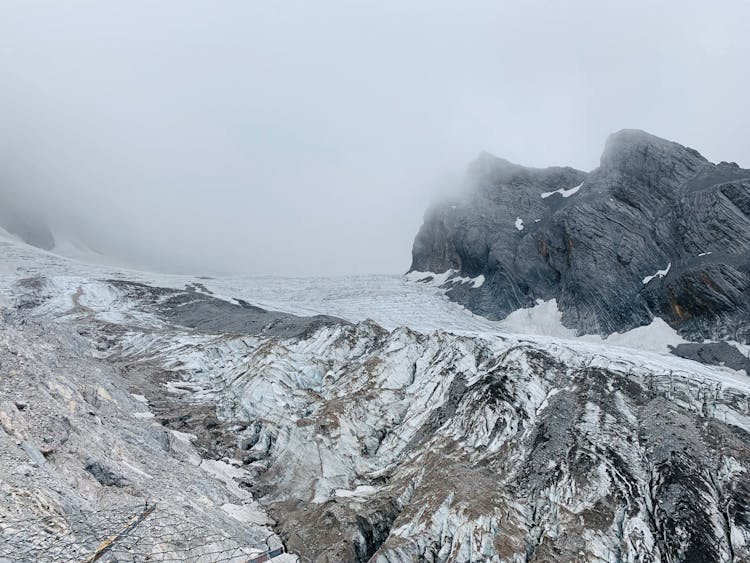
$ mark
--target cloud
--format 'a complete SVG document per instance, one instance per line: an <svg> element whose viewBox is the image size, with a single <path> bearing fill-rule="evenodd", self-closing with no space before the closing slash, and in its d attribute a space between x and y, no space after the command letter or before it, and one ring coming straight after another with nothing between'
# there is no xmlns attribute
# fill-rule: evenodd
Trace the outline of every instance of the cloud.
<svg viewBox="0 0 750 563"><path fill-rule="evenodd" d="M750 44L743 25L750 13L746 2L728 2L721 12L702 2L614 3L533 1L521 3L496 2L228 1L97 2L92 0L6 1L0 27L0 191L52 218L57 230L85 238L107 252L156 267L182 270L293 274L400 272L408 266L411 241L431 200L483 149L520 163L540 166L566 163L584 169L595 168L606 134L625 127L637 127L693 146L710 158L750 165L750 108L745 100L750 80L745 70Z"/></svg>

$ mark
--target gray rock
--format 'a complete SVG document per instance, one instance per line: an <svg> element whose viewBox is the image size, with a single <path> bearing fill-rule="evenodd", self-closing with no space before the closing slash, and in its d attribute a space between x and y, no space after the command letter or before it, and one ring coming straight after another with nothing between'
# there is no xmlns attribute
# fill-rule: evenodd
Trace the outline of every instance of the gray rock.
<svg viewBox="0 0 750 563"><path fill-rule="evenodd" d="M44 456L39 449L34 443L27 441L23 441L21 445L22 448L26 453L31 461L38 466L42 467L46 465L46 460Z"/></svg>
<svg viewBox="0 0 750 563"><path fill-rule="evenodd" d="M464 197L442 203L429 210L414 243L411 271L460 270L458 276L485 276L485 284L475 289L472 284L447 282L448 296L487 318L501 319L518 308L533 306L538 299L556 299L565 325L584 333L608 334L647 324L658 315L690 339L730 337L743 342L750 340L750 171L731 163L712 164L693 149L636 130L623 130L608 137L599 168L587 173L569 168L526 168L483 153L469 169L470 190Z"/></svg>
<svg viewBox="0 0 750 563"><path fill-rule="evenodd" d="M122 476L111 468L98 461L89 461L83 468L103 486L113 486L121 488L127 486L129 482L126 477Z"/></svg>
<svg viewBox="0 0 750 563"><path fill-rule="evenodd" d="M349 323L333 316L319 315L311 317L302 317L280 312L266 310L248 303L241 299L234 299L235 303L221 299L196 291L195 286L189 286L185 291L151 286L139 283L116 280L109 280L110 284L125 291L132 297L138 298L161 317L172 323L212 334L222 333L287 337L297 337L313 332L320 327Z"/></svg>
<svg viewBox="0 0 750 563"><path fill-rule="evenodd" d="M708 342L706 343L690 343L680 344L671 348L671 352L678 356L700 362L709 365L718 365L725 366L738 371L743 370L750 376L750 358L747 357L735 347L725 342Z"/></svg>

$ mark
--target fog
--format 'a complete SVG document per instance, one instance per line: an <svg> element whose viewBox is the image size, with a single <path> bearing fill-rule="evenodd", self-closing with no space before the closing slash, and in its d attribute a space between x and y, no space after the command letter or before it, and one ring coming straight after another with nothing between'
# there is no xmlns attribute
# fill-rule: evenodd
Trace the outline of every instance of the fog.
<svg viewBox="0 0 750 563"><path fill-rule="evenodd" d="M596 167L607 134L622 128L640 128L696 148L712 161L729 160L750 167L750 35L748 2L443 1L177 0L144 1L2 0L0 14L0 204L47 217L58 236L79 239L107 254L144 266L175 271L308 275L406 271L413 237L431 200L456 187L466 166L482 149L528 166L569 165L586 170Z"/></svg>

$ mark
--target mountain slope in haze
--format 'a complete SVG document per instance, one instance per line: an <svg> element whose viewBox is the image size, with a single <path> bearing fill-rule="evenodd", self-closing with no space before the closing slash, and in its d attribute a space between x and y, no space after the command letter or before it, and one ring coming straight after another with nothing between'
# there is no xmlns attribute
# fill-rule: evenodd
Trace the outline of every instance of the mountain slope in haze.
<svg viewBox="0 0 750 563"><path fill-rule="evenodd" d="M556 299L564 324L580 332L605 335L649 324L656 317L661 317L688 339L727 338L747 343L750 338L750 171L732 163L713 164L691 148L636 130L624 130L609 136L598 168L588 173L570 168L527 168L484 153L470 168L471 191L462 198L444 202L430 209L414 242L410 272L413 279L431 280L431 273L446 273L444 285L450 298L491 319L501 319L517 309L535 306L538 300Z"/></svg>
<svg viewBox="0 0 750 563"><path fill-rule="evenodd" d="M46 250L52 250L55 246L55 239L49 227L44 219L33 213L26 212L12 202L8 200L7 194L0 194L0 228L11 234L16 236L28 244Z"/></svg>

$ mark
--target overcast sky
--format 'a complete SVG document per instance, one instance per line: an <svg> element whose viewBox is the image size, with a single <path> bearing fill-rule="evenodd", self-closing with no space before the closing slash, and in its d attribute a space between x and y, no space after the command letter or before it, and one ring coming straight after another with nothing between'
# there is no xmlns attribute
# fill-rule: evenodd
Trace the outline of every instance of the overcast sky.
<svg viewBox="0 0 750 563"><path fill-rule="evenodd" d="M371 1L199 0L0 0L0 192L50 213L62 229L95 241L101 249L165 269L312 275L406 271L410 262L411 241L431 200L456 184L467 163L483 149L528 166L569 165L588 170L596 167L607 134L622 128L640 128L694 147L713 161L730 160L750 168L750 1L694 2L683 0L652 2L375 0Z"/></svg>

